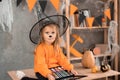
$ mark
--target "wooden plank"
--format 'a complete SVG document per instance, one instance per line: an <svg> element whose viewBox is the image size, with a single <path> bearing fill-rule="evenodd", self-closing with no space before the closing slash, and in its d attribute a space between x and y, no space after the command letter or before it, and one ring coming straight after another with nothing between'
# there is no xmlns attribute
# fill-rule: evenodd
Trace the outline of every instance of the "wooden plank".
<svg viewBox="0 0 120 80"><path fill-rule="evenodd" d="M114 0L114 19L117 23L118 21L118 0ZM115 57L115 70L119 71L118 70L118 53ZM118 42L118 31L116 29L116 35L115 36L117 44ZM118 80L118 76L115 76L115 80Z"/></svg>
<svg viewBox="0 0 120 80"><path fill-rule="evenodd" d="M68 28L66 32L66 47L67 51L66 49L67 53L67 57L69 60L70 62L70 53L69 55L70 51L69 47L70 43L70 38L69 33L70 35L70 29L68 25ZM66 16L69 20L70 15L69 17L69 10L70 4L70 0L65 0L66 6L65 4L66 10Z"/></svg>

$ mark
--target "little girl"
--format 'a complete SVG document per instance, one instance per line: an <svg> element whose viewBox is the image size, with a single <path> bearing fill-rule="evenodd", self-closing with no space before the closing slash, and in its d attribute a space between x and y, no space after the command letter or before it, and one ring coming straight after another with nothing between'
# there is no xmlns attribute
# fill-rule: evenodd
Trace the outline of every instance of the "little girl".
<svg viewBox="0 0 120 80"><path fill-rule="evenodd" d="M63 53L59 45L60 45L60 41L59 26L58 24L52 21L46 21L44 25L42 27L39 32L40 32L40 41L38 46L36 47L34 55L34 70L36 75L38 79L39 80L55 80L55 76L54 78L52 71L49 69L51 68L59 66L61 66L66 70L71 72L75 75L79 74L73 69L73 65L71 64L70 63L67 59L65 55ZM30 80L37 80L35 79L27 79ZM24 78L24 76L21 80L24 80L26 79L22 79Z"/></svg>
<svg viewBox="0 0 120 80"><path fill-rule="evenodd" d="M37 76L39 80L55 80L54 76L52 74L51 70L49 68L60 66L61 66L66 70L70 71L74 74L76 75L78 73L73 69L73 65L69 63L69 62L65 56L64 55L59 45L60 41L59 31L59 27L58 24L54 23L56 22L49 21L41 28L40 33L41 37L41 41L39 45L37 47L35 51L34 58L34 67L35 73L39 73L41 76ZM41 79L42 78L44 79Z"/></svg>

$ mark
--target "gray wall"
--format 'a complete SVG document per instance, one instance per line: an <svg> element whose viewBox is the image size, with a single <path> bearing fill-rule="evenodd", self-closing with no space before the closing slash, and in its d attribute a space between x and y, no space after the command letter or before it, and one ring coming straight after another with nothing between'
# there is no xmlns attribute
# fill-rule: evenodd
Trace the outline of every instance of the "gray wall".
<svg viewBox="0 0 120 80"><path fill-rule="evenodd" d="M0 80L11 80L9 76L7 75L7 71L14 70L29 68L32 68L33 66L33 55L34 45L30 42L29 37L29 33L30 29L35 21L36 21L35 15L31 12L28 11L27 6L24 6L24 10L23 7L19 6L20 7L16 7L16 4L13 0L13 13L14 19L13 23L12 30L11 32L5 32L1 31L0 34Z"/></svg>
<svg viewBox="0 0 120 80"><path fill-rule="evenodd" d="M29 38L29 32L32 27L37 20L38 19L36 15L35 14L34 10L31 11L31 13L28 9L27 5L24 1L24 0L23 1L17 8L16 5L16 0L12 0L13 14L14 21L13 22L12 27L12 31L10 32L6 32L0 31L0 80L10 80L12 79L8 76L7 71L16 70L24 69L29 68L33 68L33 55L34 57L33 53L35 46L33 43L32 44ZM45 13L50 13L46 15L52 15L56 14L56 12L54 8L50 3L49 0L46 7ZM50 10L51 9L53 10Z"/></svg>

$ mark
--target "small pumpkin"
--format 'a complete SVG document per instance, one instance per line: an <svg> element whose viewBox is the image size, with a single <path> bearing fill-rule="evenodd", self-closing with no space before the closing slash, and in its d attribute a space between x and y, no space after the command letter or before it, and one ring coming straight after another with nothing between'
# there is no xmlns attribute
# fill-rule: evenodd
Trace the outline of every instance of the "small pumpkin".
<svg viewBox="0 0 120 80"><path fill-rule="evenodd" d="M98 66L95 65L95 66L91 68L91 72L94 73L95 73L99 71Z"/></svg>
<svg viewBox="0 0 120 80"><path fill-rule="evenodd" d="M86 51L85 51L82 57L82 62L81 62L83 66L83 67L87 68L91 68L95 66L95 59L92 51L88 50Z"/></svg>

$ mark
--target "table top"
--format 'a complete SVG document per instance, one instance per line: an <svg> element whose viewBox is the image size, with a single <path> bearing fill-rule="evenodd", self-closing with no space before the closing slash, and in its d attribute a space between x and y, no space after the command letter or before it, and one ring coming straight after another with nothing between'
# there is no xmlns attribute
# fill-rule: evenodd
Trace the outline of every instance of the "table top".
<svg viewBox="0 0 120 80"><path fill-rule="evenodd" d="M86 75L88 76L80 79L81 80L89 80L87 79L91 80L89 79L95 79L104 78L110 76L120 75L120 72L112 70L110 70L106 72L98 71L100 72L93 73L92 74L91 69L85 68L82 67L80 63L76 63L74 64L73 64L75 68L76 71L81 75Z"/></svg>
<svg viewBox="0 0 120 80"><path fill-rule="evenodd" d="M120 75L120 72L112 70L110 70L106 72L100 72L100 71L96 73L92 73L91 70L92 69L87 69L82 67L80 63L74 63L73 65L75 66L75 70L80 74L78 75L86 75L88 76L80 79L81 80L90 80L95 79L104 78L110 76ZM29 77L36 78L34 72L34 70L32 69L23 69L25 70L20 70L22 71ZM8 71L8 73L12 80L19 80L16 76L16 70L12 71Z"/></svg>

